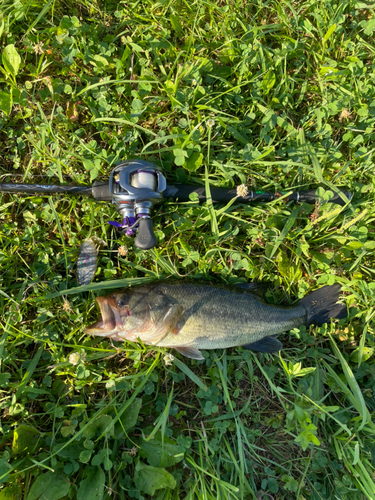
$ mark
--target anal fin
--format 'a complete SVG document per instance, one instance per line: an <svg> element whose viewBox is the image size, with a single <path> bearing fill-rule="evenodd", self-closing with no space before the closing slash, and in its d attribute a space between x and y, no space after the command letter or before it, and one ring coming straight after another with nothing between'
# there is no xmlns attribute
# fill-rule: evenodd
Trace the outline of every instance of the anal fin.
<svg viewBox="0 0 375 500"><path fill-rule="evenodd" d="M244 347L251 350L266 353L273 353L278 352L283 349L283 344L278 340L274 337L268 336L260 340L243 346Z"/></svg>
<svg viewBox="0 0 375 500"><path fill-rule="evenodd" d="M205 359L201 353L199 349L192 347L172 347L176 350L181 354L191 359L199 360L203 360Z"/></svg>

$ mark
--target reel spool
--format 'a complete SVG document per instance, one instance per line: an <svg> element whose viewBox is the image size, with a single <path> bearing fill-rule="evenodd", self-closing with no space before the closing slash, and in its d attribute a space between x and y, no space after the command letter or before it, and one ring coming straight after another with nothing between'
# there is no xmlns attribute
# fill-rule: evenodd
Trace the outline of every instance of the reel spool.
<svg viewBox="0 0 375 500"><path fill-rule="evenodd" d="M131 175L130 181L132 186L138 189L150 189L154 192L157 188L157 179L154 172L152 172L145 170L138 170Z"/></svg>
<svg viewBox="0 0 375 500"><path fill-rule="evenodd" d="M163 193L167 186L165 177L159 168L148 162L141 160L132 160L121 162L111 173L109 183L109 188L113 202L122 217L122 224L115 221L109 221L108 223L118 228L120 233L124 233L130 236L136 235L135 244L138 248L145 249L153 248L156 244L156 239L150 214L153 205L159 202L163 199Z"/></svg>

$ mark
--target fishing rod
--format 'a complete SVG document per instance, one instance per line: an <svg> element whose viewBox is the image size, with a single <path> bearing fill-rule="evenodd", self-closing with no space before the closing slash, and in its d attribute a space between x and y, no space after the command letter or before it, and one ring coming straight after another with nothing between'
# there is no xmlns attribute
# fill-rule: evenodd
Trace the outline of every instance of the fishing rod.
<svg viewBox="0 0 375 500"><path fill-rule="evenodd" d="M120 233L135 237L134 244L139 248L144 250L153 248L157 242L153 229L153 223L150 215L153 205L160 202L166 197L181 202L190 201L190 194L197 193L199 203L205 202L207 198L205 187L179 184L168 185L162 169L147 161L136 159L120 162L111 172L109 181L95 181L92 186L53 185L14 183L0 183L0 192L37 194L36 193L48 194L61 193L92 196L96 201L113 202L122 218L122 222L112 221L107 222L117 228ZM210 194L213 203L227 203L235 197L239 203L246 204L257 202L269 202L285 196L287 201L303 202L314 204L319 198L315 189L295 192L279 192L249 191L245 186L243 190L211 187ZM343 206L347 203L344 197L350 201L352 193L345 191L335 193L329 201Z"/></svg>

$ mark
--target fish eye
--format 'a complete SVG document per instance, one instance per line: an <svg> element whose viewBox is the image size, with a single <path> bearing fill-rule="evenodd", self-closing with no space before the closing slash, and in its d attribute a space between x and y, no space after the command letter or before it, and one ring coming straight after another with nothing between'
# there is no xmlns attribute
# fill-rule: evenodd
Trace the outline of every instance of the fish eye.
<svg viewBox="0 0 375 500"><path fill-rule="evenodd" d="M122 307L126 305L127 304L126 297L122 296L122 297L118 299L117 304L118 307Z"/></svg>

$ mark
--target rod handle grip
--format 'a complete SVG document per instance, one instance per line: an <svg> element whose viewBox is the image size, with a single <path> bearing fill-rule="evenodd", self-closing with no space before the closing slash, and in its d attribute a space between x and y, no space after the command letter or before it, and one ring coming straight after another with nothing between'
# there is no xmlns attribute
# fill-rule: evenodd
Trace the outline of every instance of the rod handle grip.
<svg viewBox="0 0 375 500"><path fill-rule="evenodd" d="M109 180L105 180L107 181L94 181L93 185L92 186L92 194L93 198L97 201L102 201L111 202L112 200L112 196L110 192L109 185Z"/></svg>

